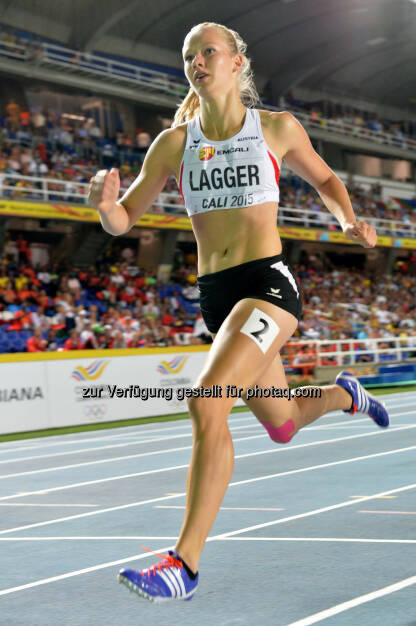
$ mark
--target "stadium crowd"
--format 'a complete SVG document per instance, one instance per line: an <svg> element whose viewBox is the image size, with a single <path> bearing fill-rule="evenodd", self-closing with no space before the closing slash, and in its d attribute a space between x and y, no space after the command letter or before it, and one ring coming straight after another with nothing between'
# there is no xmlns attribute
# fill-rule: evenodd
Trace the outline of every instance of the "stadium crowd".
<svg viewBox="0 0 416 626"><path fill-rule="evenodd" d="M356 215L364 219L386 220L391 223L382 222L383 234L403 237L411 236L411 230L416 228L416 199L405 202L392 198L386 201L381 200L381 185L373 185L370 190L358 185L347 186L350 199ZM284 224L293 225L293 213L284 211L285 207L300 207L304 210L301 216L301 225L306 227L325 228L332 230L340 230L339 226L334 221L331 215L314 189L305 184L295 177L280 180L279 216ZM312 213L305 213L305 209Z"/></svg>
<svg viewBox="0 0 416 626"><path fill-rule="evenodd" d="M0 188L2 196L12 199L29 198L52 201L84 203L87 193L86 185L99 168L119 167L122 190L129 187L139 173L144 156L152 140L151 136L144 128L138 128L135 133L118 132L113 140L102 136L101 131L92 118L84 120L75 120L53 112L37 110L33 111L23 110L15 101L10 100L0 121ZM154 206L153 212L178 212L176 205L182 205L182 199L178 193L175 179L171 177L167 182L164 192L171 195L165 198L167 207ZM11 175L50 180L44 184L40 181L16 178ZM45 199L44 188L48 192Z"/></svg>
<svg viewBox="0 0 416 626"><path fill-rule="evenodd" d="M85 269L51 266L33 267L22 236L17 241L19 251L17 259L5 255L0 262L0 352L157 347L210 343L210 337L200 313L194 254L187 255L177 266L168 284L158 280L155 272L140 268L132 262L121 261L104 263ZM325 269L322 263L312 259L305 265L295 266L304 297L304 314L293 340L353 340L358 361L374 360L374 338L384 338L387 349L395 338L406 338L405 345L416 354L416 253L408 263L399 262L394 275L381 277L353 269ZM336 347L329 344L324 350L333 351Z"/></svg>
<svg viewBox="0 0 416 626"><path fill-rule="evenodd" d="M364 138L378 133L382 142L381 134L386 133L392 135L394 144L405 150L408 146L405 139L416 140L416 124L415 120L402 121L382 119L374 112L365 111L351 106L335 104L334 102L322 100L318 102L307 102L296 97L289 92L281 103L281 107L308 115L310 123L323 128L330 126L333 131L338 126L347 126L352 128L352 132Z"/></svg>
<svg viewBox="0 0 416 626"><path fill-rule="evenodd" d="M86 185L100 167L120 167L121 189L127 188L139 173L143 157L152 140L150 134L144 129L137 129L135 136L120 132L114 141L101 137L101 131L92 118L84 121L74 120L46 111L23 111L14 101L10 101L0 123L0 185L2 196L17 200L21 198L46 199L43 190L46 186L48 201L84 202L87 191ZM406 236L411 227L416 228L416 212L409 206L393 200L382 202L380 186L375 185L371 190L356 186L349 189L351 199L357 214L362 217L388 220L393 222L390 229L388 224L384 224L386 234ZM313 189L295 177L281 179L281 207L301 207L317 213L302 216L302 225L328 228L331 216ZM183 202L178 192L175 179L171 176L165 185L163 205L155 204L151 212L184 213ZM28 177L53 179L46 182L10 177L17 174ZM293 219L282 210L280 214L285 224L294 225ZM337 224L331 224L330 229L337 229Z"/></svg>
<svg viewBox="0 0 416 626"><path fill-rule="evenodd" d="M329 120L331 129L335 130L337 125L353 127L356 133L361 136L387 133L393 136L394 142L398 147L407 148L406 138L416 140L416 122L410 120L405 122L394 120L382 119L374 112L365 111L357 107L336 104L331 101L323 99L318 102L309 102L301 99L289 91L280 103L280 107L303 113L308 115L311 123L326 128ZM0 41L10 45L22 46L29 54L31 60L36 60L37 54L41 53L40 45L44 40L39 36L32 33L19 31L10 26L2 25L0 29ZM276 105L271 95L271 86L268 82L259 95L264 103L272 106ZM78 65L79 59L75 49L72 61L74 65ZM187 81L183 80L185 91ZM127 57L124 62L130 63ZM130 60L134 65L137 61ZM7 47L3 52L7 54Z"/></svg>

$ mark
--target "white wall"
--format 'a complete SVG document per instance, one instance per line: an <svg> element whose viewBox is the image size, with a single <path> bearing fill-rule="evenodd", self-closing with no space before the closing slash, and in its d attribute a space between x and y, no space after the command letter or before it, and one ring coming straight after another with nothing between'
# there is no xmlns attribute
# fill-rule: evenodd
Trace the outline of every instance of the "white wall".
<svg viewBox="0 0 416 626"><path fill-rule="evenodd" d="M82 355L90 352L91 356L77 356L76 352L39 355L34 358L44 359L19 362L0 362L0 434L74 425L178 413L187 411L186 401L177 398L178 389L192 386L207 356L207 346L196 350L192 348L169 352L157 351L150 353L128 355L114 356L115 351L82 351ZM138 386L141 391L151 389L162 390L171 389L173 397L170 401L163 398L146 400L137 398L109 397L108 385L116 385L118 389L128 389L130 385ZM83 398L83 388L102 390L100 398ZM27 359L33 359L34 355L27 355ZM23 355L15 355L20 360Z"/></svg>

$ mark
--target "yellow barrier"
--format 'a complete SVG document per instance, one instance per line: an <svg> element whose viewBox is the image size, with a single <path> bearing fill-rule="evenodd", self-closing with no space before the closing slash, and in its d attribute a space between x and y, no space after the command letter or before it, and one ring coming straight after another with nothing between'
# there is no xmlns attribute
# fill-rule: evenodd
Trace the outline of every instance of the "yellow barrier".
<svg viewBox="0 0 416 626"><path fill-rule="evenodd" d="M97 211L91 208L72 205L46 204L35 202L21 202L2 199L0 203L0 215L5 215L38 218L43 219L59 219L72 220L93 223L99 223L99 219ZM323 230L283 226L279 226L279 232L282 238L310 241L338 243L356 245L339 231ZM168 214L145 214L135 223L137 227L168 229L192 230L191 223L187 216ZM416 249L416 240L407 238L378 236L378 246L412 249Z"/></svg>
<svg viewBox="0 0 416 626"><path fill-rule="evenodd" d="M125 356L134 356L179 353L196 352L208 352L211 345L194 345L192 346L181 346L161 348L151 348L109 349L62 351L27 353L14 353L0 354L0 363L19 363L23 362L61 360L83 358L95 358Z"/></svg>

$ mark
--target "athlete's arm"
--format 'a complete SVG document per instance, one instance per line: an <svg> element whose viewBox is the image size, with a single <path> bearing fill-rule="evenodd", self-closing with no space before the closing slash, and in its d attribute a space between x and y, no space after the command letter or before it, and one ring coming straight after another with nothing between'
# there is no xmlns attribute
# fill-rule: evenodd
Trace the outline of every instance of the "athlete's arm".
<svg viewBox="0 0 416 626"><path fill-rule="evenodd" d="M279 143L283 142L285 151L284 156L287 165L297 174L314 187L322 199L325 205L338 221L345 235L355 242L367 247L374 247L378 238L375 229L364 221L357 222L349 197L347 190L344 184L319 155L315 151L305 130L292 114L285 112L280 114L276 121L279 139Z"/></svg>
<svg viewBox="0 0 416 626"><path fill-rule="evenodd" d="M103 227L106 231L114 235L120 235L129 231L145 211L149 209L165 185L166 181L171 174L176 174L176 170L180 161L183 145L183 133L177 128L163 131L152 144L147 153L139 175L119 201L118 199L120 183L118 170L114 169L109 172L102 170L90 182L89 202L98 209Z"/></svg>

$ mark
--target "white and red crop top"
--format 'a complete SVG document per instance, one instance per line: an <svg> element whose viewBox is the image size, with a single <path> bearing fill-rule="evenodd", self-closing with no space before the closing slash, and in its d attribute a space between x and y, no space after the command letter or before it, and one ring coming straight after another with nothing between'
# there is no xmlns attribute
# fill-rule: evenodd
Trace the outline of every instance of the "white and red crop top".
<svg viewBox="0 0 416 626"><path fill-rule="evenodd" d="M263 135L259 111L247 108L244 125L237 135L223 141L208 140L202 133L199 116L192 119L187 126L187 137L179 174L179 187L189 216L214 210L223 210L260 204L266 202L279 202L279 178L280 170L279 161L267 145Z"/></svg>

